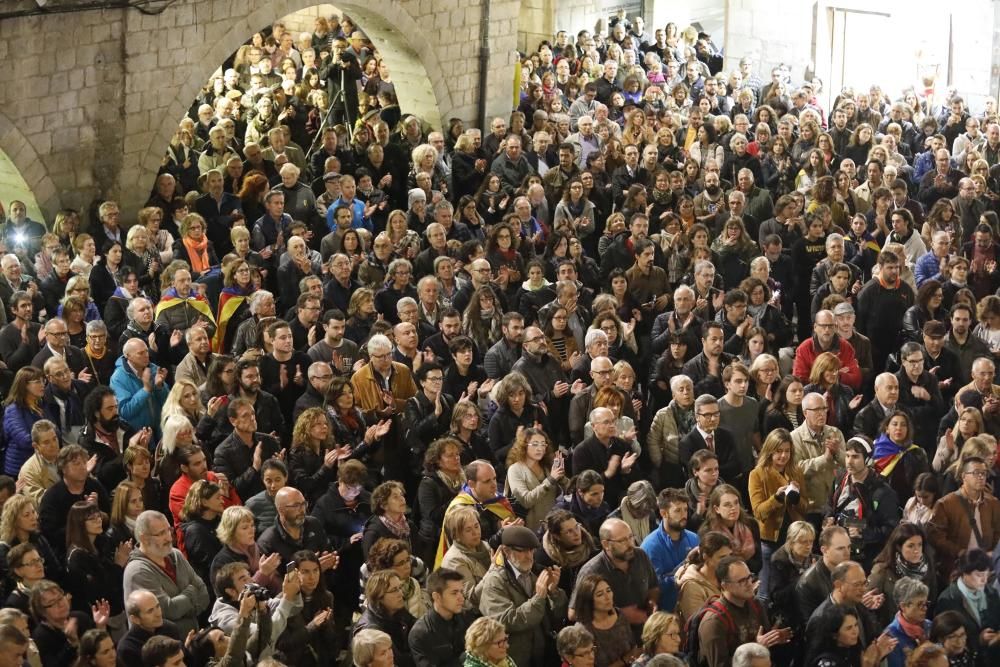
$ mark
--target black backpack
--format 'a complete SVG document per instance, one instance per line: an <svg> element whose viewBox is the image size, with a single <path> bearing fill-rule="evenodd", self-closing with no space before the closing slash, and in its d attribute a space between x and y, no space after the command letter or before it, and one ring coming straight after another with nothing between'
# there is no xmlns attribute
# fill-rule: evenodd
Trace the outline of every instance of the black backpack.
<svg viewBox="0 0 1000 667"><path fill-rule="evenodd" d="M702 608L687 620L685 627L685 639L684 648L690 667L701 667L707 664L700 654L699 637L698 633L700 625L706 614L710 613L719 617L725 625L731 648L735 650L736 646L734 641L737 636L737 628L730 612L720 596L714 596L708 600ZM750 600L751 610L760 617L764 617L763 610L756 598Z"/></svg>

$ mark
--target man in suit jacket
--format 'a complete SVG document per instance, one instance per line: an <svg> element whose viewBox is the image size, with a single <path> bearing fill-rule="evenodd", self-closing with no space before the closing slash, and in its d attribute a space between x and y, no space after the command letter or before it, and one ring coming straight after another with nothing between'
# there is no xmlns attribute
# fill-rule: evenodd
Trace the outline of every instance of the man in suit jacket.
<svg viewBox="0 0 1000 667"><path fill-rule="evenodd" d="M906 410L903 406L897 404L899 397L899 382L895 375L886 372L877 376L874 384L875 398L859 411L855 418L854 425L854 435L864 435L873 441L878 437L882 423L887 415L898 409Z"/></svg>
<svg viewBox="0 0 1000 667"><path fill-rule="evenodd" d="M746 489L746 470L741 469L737 455L735 441L731 433L719 427L721 411L717 398L709 394L703 394L695 400L694 410L696 419L696 427L689 433L682 437L678 444L680 461L684 464L697 450L708 449L714 451L719 458L720 476L729 483L741 489Z"/></svg>
<svg viewBox="0 0 1000 667"><path fill-rule="evenodd" d="M65 358L75 378L85 382L90 383L94 378L83 352L79 349L69 344L69 337L67 325L62 318L52 318L47 321L44 327L46 336L44 345L32 360L31 365L40 369L44 368L46 360L54 356L61 356Z"/></svg>

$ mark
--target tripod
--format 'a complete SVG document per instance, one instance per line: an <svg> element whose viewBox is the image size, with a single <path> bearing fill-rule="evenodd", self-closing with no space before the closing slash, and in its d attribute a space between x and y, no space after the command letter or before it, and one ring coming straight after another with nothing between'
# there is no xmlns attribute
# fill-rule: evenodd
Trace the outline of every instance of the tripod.
<svg viewBox="0 0 1000 667"><path fill-rule="evenodd" d="M328 110L311 144L306 156L307 161L311 158L322 138L325 128L330 124L338 101L343 104L345 121L349 138L353 140L353 125L349 108L347 103L345 89L345 64L342 59L338 66L340 73L340 87L338 91L329 102Z"/></svg>

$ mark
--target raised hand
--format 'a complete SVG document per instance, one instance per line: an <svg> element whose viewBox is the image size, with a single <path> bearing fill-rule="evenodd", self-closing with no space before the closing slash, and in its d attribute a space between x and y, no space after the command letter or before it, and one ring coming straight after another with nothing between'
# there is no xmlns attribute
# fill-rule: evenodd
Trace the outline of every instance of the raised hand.
<svg viewBox="0 0 1000 667"><path fill-rule="evenodd" d="M109 602L105 599L100 599L97 604L91 606L93 620L96 626L101 629L105 628L111 614Z"/></svg>
<svg viewBox="0 0 1000 667"><path fill-rule="evenodd" d="M133 541L130 539L119 544L115 551L114 562L120 567L124 568L128 561L129 557L134 545Z"/></svg>

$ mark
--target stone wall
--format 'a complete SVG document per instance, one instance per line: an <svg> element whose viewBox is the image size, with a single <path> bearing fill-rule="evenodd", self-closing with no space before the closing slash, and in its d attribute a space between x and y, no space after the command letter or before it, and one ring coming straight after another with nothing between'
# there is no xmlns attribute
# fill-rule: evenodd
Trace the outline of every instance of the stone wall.
<svg viewBox="0 0 1000 667"><path fill-rule="evenodd" d="M150 16L122 9L0 20L0 87L6 97L0 105L0 147L36 197L40 209L49 223L61 205L87 210L97 198L113 198L122 202L126 222L146 199L165 150L178 122L216 67L257 30L282 17L318 5L314 0L181 0L159 15ZM478 69L480 0L469 0L460 6L444 0L357 0L336 5L356 19L387 57L401 98L410 97L419 114L438 122L453 116L474 123L478 112ZM506 114L510 108L519 0L493 0L489 35L491 56L486 88L488 114Z"/></svg>

